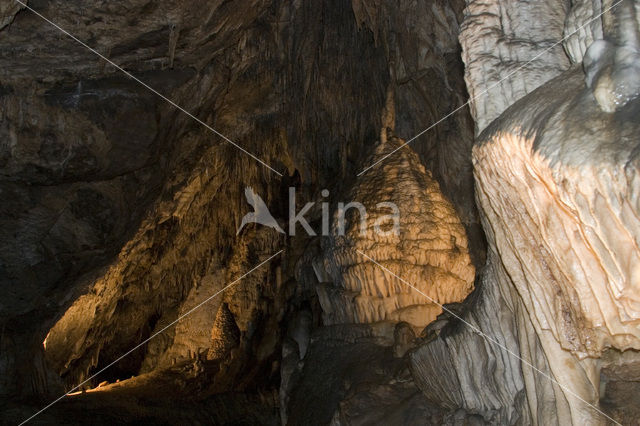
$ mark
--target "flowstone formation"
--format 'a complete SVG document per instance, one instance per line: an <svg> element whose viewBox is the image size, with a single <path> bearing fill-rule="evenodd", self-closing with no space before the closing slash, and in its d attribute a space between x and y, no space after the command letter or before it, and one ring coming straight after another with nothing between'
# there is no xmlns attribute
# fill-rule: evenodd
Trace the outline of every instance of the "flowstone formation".
<svg viewBox="0 0 640 426"><path fill-rule="evenodd" d="M640 102L636 99L611 115L602 110L586 85L581 67L575 67L516 103L483 132L474 151L477 194L489 245L488 260L470 309L456 316L446 315L429 327L409 355L414 381L431 403L479 416L491 424L610 424L612 418L625 425L637 420L640 354L640 312L639 307L640 233L640 161L639 156Z"/></svg>
<svg viewBox="0 0 640 426"><path fill-rule="evenodd" d="M637 407L639 351L639 289L640 251L639 159L640 101L634 92L638 2L621 2L620 9L604 12L611 5L576 1L565 15L559 7L547 19L549 36L567 35L584 26L563 43L574 65L567 71L567 58L552 59L553 47L540 56L546 60L523 64L523 70L501 82L496 74L481 75L473 68L492 59L481 52L489 45L508 43L494 31L470 31L473 25L490 25L476 13L478 7L494 9L503 29L516 28L515 15L507 12L517 4L499 0L487 3L469 2L461 36L467 64L467 83L471 94L489 91L489 96L472 100L480 133L473 154L476 194L488 243L488 260L470 309L441 326L428 327L424 338L410 354L414 379L429 401L481 417L492 424L610 424L613 420L630 425L638 419ZM534 31L518 41L520 48L504 52L504 57L517 58L532 46L553 46L553 39L540 43L540 33ZM548 66L540 79L530 79L532 86L513 91L513 80L533 72L548 60ZM508 72L511 61L498 64L497 74ZM532 7L547 8L553 2L541 2ZM602 55L596 54L604 42L607 47ZM534 13L524 8L517 13Z"/></svg>
<svg viewBox="0 0 640 426"><path fill-rule="evenodd" d="M283 345L280 398L282 406L281 417L288 424L364 424L382 422L394 424L441 424L450 420L440 404L431 404L420 389L410 368L407 354L416 348L416 336L443 311L440 304L462 302L474 288L475 270L469 254L465 230L453 206L442 194L438 184L420 162L416 153L393 133L393 94L388 94L380 141L364 164L373 164L400 147L398 152L360 176L342 196L364 206L362 212L354 207L346 211L336 211L330 234L319 246L310 245L299 263L297 277L302 287L315 292L322 317L321 326L301 333L301 327L294 322L290 327L291 339ZM370 260L366 255L411 284L404 283Z"/></svg>
<svg viewBox="0 0 640 426"><path fill-rule="evenodd" d="M640 0L465 0L181 1L122 0L82 6L69 0L28 1L29 5L278 171L274 173L87 50L14 0L0 2L0 398L0 418L16 425L82 382L86 383L34 418L45 424L309 424L566 425L636 424L640 414ZM322 235L288 234L241 220L251 209L244 195L250 186L285 230L290 190L301 204L323 197L328 206L345 203ZM306 214L314 231L325 227L324 202Z"/></svg>
<svg viewBox="0 0 640 426"><path fill-rule="evenodd" d="M318 285L318 292L325 324L372 323L380 321L406 321L419 331L443 312L439 304L461 302L473 289L475 270L469 255L465 231L452 205L441 193L438 184L424 168L413 150L389 132L388 137L385 133L366 164L374 164L396 149L401 149L359 177L347 198L362 203L367 211L338 211L334 220L331 236L326 245L325 268L332 282ZM412 288L391 275L365 257L360 252L370 257L417 288ZM342 230L340 215L347 216Z"/></svg>
<svg viewBox="0 0 640 426"><path fill-rule="evenodd" d="M477 192L494 261L499 261L507 275L501 284L514 286L519 296L516 300L525 307L521 312L534 328L551 376L564 387L554 385L557 418L561 422L598 422L606 419L578 397L596 407L606 391L606 383L601 386L600 369L610 362L603 359L606 353L629 350L627 356L640 348L640 291L638 285L640 266L640 204L640 161L637 153L640 146L640 101L632 101L612 115L602 110L585 85L583 72L578 68L567 72L517 103L483 133L474 153ZM522 366L528 377L527 393L542 398L541 383L550 380ZM530 361L541 356L522 349L522 357Z"/></svg>

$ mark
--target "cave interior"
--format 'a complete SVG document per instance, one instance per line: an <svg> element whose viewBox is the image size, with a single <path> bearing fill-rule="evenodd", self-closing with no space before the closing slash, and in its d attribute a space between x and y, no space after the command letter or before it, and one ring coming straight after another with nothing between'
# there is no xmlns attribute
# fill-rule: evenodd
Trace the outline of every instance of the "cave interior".
<svg viewBox="0 0 640 426"><path fill-rule="evenodd" d="M3 424L424 425L637 425L640 418L640 0L317 0L118 0L0 0L0 416Z"/></svg>

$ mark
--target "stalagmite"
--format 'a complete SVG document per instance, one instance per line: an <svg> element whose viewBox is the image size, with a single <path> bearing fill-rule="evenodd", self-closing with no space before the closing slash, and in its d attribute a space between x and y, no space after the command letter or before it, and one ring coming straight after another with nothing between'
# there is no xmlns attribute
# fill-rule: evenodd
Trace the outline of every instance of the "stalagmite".
<svg viewBox="0 0 640 426"><path fill-rule="evenodd" d="M373 323L379 321L406 321L418 329L433 321L441 311L440 304L462 301L472 291L475 271L469 256L465 231L452 205L441 193L438 184L424 168L413 150L392 133L394 125L393 92L388 94L380 141L365 164L373 164L382 161L360 176L352 189L346 195L348 199L362 204L366 210L366 219L361 212L348 216L343 236L339 225L342 212L336 212L331 237L325 248L326 254L325 267L334 284L318 285L318 293L323 309L323 317L326 324L354 323ZM390 275L363 256L360 252L372 258L417 288L417 291ZM381 203L392 203L398 208L399 226L395 227L388 208L380 208ZM397 149L396 154L385 157Z"/></svg>

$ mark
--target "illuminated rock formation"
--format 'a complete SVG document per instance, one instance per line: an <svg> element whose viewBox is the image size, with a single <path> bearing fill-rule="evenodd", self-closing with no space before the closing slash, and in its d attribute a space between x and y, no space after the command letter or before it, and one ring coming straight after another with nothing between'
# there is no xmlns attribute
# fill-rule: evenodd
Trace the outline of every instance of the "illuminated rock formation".
<svg viewBox="0 0 640 426"><path fill-rule="evenodd" d="M638 117L640 102L632 102L611 117L601 111L584 82L582 71L578 69L563 75L516 104L482 135L481 143L474 151L478 196L484 214L489 242L509 278L501 283L511 282L517 291L528 320L532 323L549 364L550 375L569 389L555 388L558 400L566 399L571 417L558 417L576 423L599 417L596 413L570 393L574 392L597 407L600 394L598 360L609 347L619 350L640 349L640 293L638 285L640 266L640 207L637 203L640 189L640 164L636 153L639 146L640 122L629 117ZM549 380L532 373L533 382ZM534 354L523 351L524 358L532 359Z"/></svg>
<svg viewBox="0 0 640 426"><path fill-rule="evenodd" d="M488 422L503 424L607 424L613 417L624 425L636 420L637 366L640 359L640 294L638 285L640 265L640 206L637 201L640 188L640 164L637 153L640 146L640 100L634 95L635 85L618 86L606 84L594 90L593 76L621 75L633 69L638 26L631 2L589 25L565 42L572 61L579 61L586 52L585 74L579 64L534 91L532 87L513 98L508 84L495 86L496 97L485 102L501 102L505 111L482 132L474 150L474 167L478 200L489 245L488 260L473 307L458 319L446 314L444 326L431 326L410 357L416 382L430 401L480 415ZM577 1L567 17L565 32L572 32L602 10ZM623 40L610 45L606 55L589 55L591 41L602 37L602 21L610 40ZM473 77L473 66L466 79L472 93L486 89L486 84ZM486 56L467 45L465 54L473 61L486 62ZM480 32L462 33L463 46ZM485 125L495 118L477 108ZM624 100L609 109L607 99ZM616 63L612 58L625 59L616 72ZM515 23L504 15L503 25ZM622 96L617 95L623 86L628 91ZM481 36L492 41L491 31ZM536 31L529 37L535 45ZM505 1L484 5L496 7ZM467 16L472 25L477 17Z"/></svg>
<svg viewBox="0 0 640 426"><path fill-rule="evenodd" d="M586 85L582 71L575 67L519 101L484 131L474 152L477 192L489 244L488 264L483 273L478 294L470 310L460 315L463 321L445 314L445 326L431 326L410 356L414 378L429 400L454 409L460 406L466 413L477 413L493 424L607 424L609 416L625 424L637 417L637 401L630 396L638 393L637 366L640 361L640 294L638 285L640 265L640 206L637 202L640 190L639 121L640 103L636 99L611 116L602 111Z"/></svg>
<svg viewBox="0 0 640 426"><path fill-rule="evenodd" d="M259 424L411 424L586 425L606 423L608 415L626 426L640 419L640 164L640 39L639 0L601 0L361 0L206 2L127 0L83 6L63 0L31 1L27 4L274 168L274 173L106 62L15 1L5 0L0 9L0 418L16 425L85 379L92 378L36 418L40 423ZM338 202L361 203L367 214L350 207L342 229L339 210L324 235L287 234L253 223L238 228L250 208L243 192L250 186L285 230L291 189L299 203L316 202L306 217L317 233ZM280 249L281 256L246 274ZM398 280L366 256L403 278Z"/></svg>
<svg viewBox="0 0 640 426"><path fill-rule="evenodd" d="M327 245L325 267L333 283L318 285L318 293L323 309L323 317L326 324L354 323L372 323L385 320L407 322L420 329L435 319L442 310L435 302L442 304L462 301L473 288L475 269L469 257L465 231L452 205L442 195L436 182L420 163L417 156L409 146L403 148L359 177L354 188L347 196L351 201L363 203L368 217L362 218L356 209L345 213L347 217L343 233L340 228L340 211L336 212L330 241ZM399 138L383 135L374 153L366 164L373 164L405 143ZM359 251L369 256L415 286L423 295L395 278L361 255ZM380 203L394 203L398 210L398 224L395 228L392 216L393 209Z"/></svg>

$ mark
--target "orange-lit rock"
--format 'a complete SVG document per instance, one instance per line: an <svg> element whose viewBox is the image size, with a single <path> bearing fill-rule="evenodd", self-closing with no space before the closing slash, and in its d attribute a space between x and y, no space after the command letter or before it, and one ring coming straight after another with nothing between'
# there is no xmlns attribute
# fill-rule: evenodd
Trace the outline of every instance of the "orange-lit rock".
<svg viewBox="0 0 640 426"><path fill-rule="evenodd" d="M372 323L385 320L408 322L418 329L433 321L442 310L434 301L441 304L462 301L473 288L475 269L470 260L465 231L452 205L441 193L438 184L420 163L417 156L410 147L404 147L398 152L360 176L347 198L364 204L368 215L365 232L361 233L358 210L346 213L345 235L340 235L338 217L334 218L331 238L326 248L325 266L333 283L319 285L318 291L326 324L355 323ZM379 144L367 164L372 164L405 142L392 136L386 140L383 134L383 142ZM390 275L357 252L361 251L417 287L426 297ZM399 210L399 233L393 232L392 219L387 217L393 210L376 205L385 202L395 203Z"/></svg>

